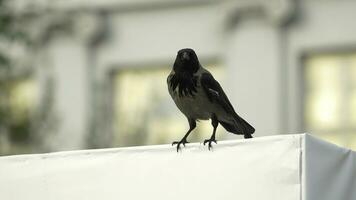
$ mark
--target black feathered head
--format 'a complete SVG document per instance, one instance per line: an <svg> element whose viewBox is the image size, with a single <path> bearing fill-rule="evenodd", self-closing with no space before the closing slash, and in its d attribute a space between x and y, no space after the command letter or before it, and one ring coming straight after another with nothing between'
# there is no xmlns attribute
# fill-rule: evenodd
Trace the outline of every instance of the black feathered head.
<svg viewBox="0 0 356 200"><path fill-rule="evenodd" d="M186 48L178 51L175 62L173 68L176 73L188 73L192 74L196 72L199 69L200 65L198 58L196 54L193 49L187 48Z"/></svg>

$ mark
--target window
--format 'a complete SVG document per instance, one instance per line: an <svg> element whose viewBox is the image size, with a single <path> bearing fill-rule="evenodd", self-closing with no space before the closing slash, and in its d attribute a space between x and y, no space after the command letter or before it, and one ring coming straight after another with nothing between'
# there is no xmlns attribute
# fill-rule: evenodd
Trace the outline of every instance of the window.
<svg viewBox="0 0 356 200"><path fill-rule="evenodd" d="M304 79L305 77L304 116L304 121L305 127L308 131L339 145L345 146L351 148L356 149L356 53L346 53L342 54L337 54L319 55L308 57L305 62Z"/></svg>
<svg viewBox="0 0 356 200"><path fill-rule="evenodd" d="M171 69L166 68L154 69L133 69L119 70L114 77L114 138L113 145L118 146L149 145L170 143L173 141L181 139L189 128L188 122L182 113L176 107L168 92L166 79ZM197 123L197 127L191 134L188 139L191 142L200 142L210 137L212 132L212 128L209 121L201 121ZM218 80L222 80L223 75L223 71L221 67L207 67ZM223 131L223 128L218 128L217 136L221 138L219 131Z"/></svg>
<svg viewBox="0 0 356 200"><path fill-rule="evenodd" d="M31 119L34 113L36 105L37 97L37 87L36 82L32 79L17 79L11 80L2 81L0 85L1 90L0 97L0 155L12 154L25 153L31 152L31 141L32 137L31 132Z"/></svg>

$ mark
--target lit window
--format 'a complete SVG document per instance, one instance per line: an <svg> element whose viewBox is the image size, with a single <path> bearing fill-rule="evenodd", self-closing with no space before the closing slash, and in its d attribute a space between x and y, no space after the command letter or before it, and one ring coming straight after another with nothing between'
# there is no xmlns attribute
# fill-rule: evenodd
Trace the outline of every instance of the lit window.
<svg viewBox="0 0 356 200"><path fill-rule="evenodd" d="M170 143L181 139L189 128L188 121L175 105L168 92L166 79L171 69L163 68L161 69L134 69L120 70L114 77L114 138L113 145L120 146L148 145ZM201 121L197 123L197 127L190 135L188 140L192 142L200 142L210 137L212 132L212 128L209 121ZM219 81L222 79L223 71L221 67L207 67ZM219 127L217 135L221 138L219 131L224 131Z"/></svg>
<svg viewBox="0 0 356 200"><path fill-rule="evenodd" d="M37 91L37 85L35 81L31 79L18 79L14 80L9 80L5 81L0 84L1 91L0 96L0 118L1 120L0 125L2 129L0 131L0 154L10 154L27 153L31 151L31 123L31 119L34 114L36 106L38 92Z"/></svg>
<svg viewBox="0 0 356 200"><path fill-rule="evenodd" d="M304 74L305 81L304 112L304 121L305 127L308 131L339 145L345 146L351 148L356 149L356 53L351 54L341 54L312 56L306 59Z"/></svg>

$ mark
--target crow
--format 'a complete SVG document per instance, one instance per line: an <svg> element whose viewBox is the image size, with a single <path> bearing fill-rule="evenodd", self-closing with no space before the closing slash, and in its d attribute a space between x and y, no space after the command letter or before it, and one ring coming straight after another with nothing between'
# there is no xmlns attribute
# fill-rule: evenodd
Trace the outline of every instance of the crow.
<svg viewBox="0 0 356 200"><path fill-rule="evenodd" d="M204 145L208 142L208 149L212 149L212 142L217 143L215 136L217 127L219 123L229 132L240 135L244 135L244 138L252 138L252 134L256 131L253 127L236 113L231 103L218 82L217 82L209 71L202 67L194 50L189 48L185 48L178 51L172 70L167 78L168 90L178 109L185 115L188 120L190 128L189 129L180 141L174 141L171 145L177 145L177 153L180 149L180 145L184 145L188 143L187 138L196 125L196 120L207 120L211 119L211 123L213 127L213 132L210 139L204 140Z"/></svg>

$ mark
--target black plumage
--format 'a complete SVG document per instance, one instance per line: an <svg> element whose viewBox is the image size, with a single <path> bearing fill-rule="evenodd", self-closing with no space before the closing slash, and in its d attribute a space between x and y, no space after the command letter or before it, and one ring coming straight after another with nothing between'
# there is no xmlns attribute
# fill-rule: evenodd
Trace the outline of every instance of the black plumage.
<svg viewBox="0 0 356 200"><path fill-rule="evenodd" d="M196 86L197 88L197 77L191 75L187 73L180 73L172 75L170 82L170 86L174 91L177 87L178 88L178 92L181 97L188 95L194 96L194 92L195 94L197 91Z"/></svg>
<svg viewBox="0 0 356 200"><path fill-rule="evenodd" d="M255 132L254 128L237 114L234 109L219 83L213 77L210 72L203 68L200 64L197 56L193 49L181 49L178 53L172 70L167 79L168 88L169 92L175 103L182 113L187 117L190 127L188 131L180 141L176 141L172 143L172 145L177 144L177 152L180 148L180 145L185 145L187 143L187 138L192 130L196 127L196 120L204 120L211 119L213 129L213 133L210 138L204 141L204 145L208 142L209 151L212 146L212 142L216 142L215 137L216 129L219 123L228 131L235 134L244 135L245 138L252 138L251 134Z"/></svg>

